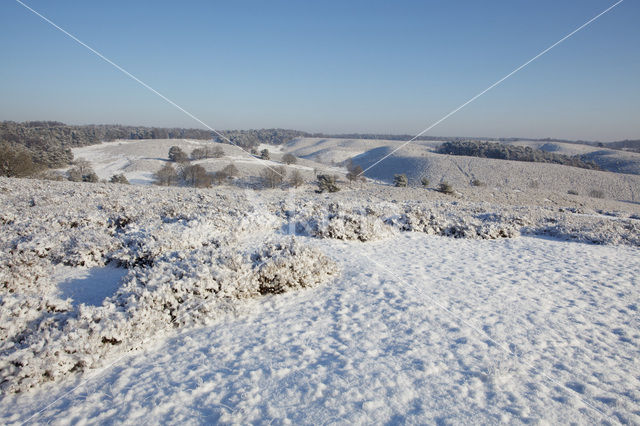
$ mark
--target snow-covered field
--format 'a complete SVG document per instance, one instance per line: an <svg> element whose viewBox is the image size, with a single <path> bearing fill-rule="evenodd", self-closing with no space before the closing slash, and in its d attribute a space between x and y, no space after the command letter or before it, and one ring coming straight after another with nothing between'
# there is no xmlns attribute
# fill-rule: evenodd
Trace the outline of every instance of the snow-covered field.
<svg viewBox="0 0 640 426"><path fill-rule="evenodd" d="M88 160L100 178L108 180L113 175L123 173L132 184L148 185L154 181L154 173L168 161L168 150L172 145L180 146L188 155L195 148L213 144L222 148L226 154L222 157L195 161L209 172L219 171L231 163L238 167L240 182L251 184L265 167L283 167L282 156L288 152L299 158L296 165L284 165L288 174L296 168L308 182L315 179L315 172L346 175L344 164L349 158L366 169L400 145L401 141L311 138L297 138L283 145L262 145L257 148L271 151L271 160L264 161L235 146L205 141L179 139L118 141L73 149L74 157ZM433 141L415 141L366 172L366 176L372 181L391 183L395 174L406 174L411 185L420 186L421 178L428 178L432 189L445 180L458 189L470 188L474 179L503 192L537 189L564 194L571 192L585 196L597 190L607 199L640 202L640 175L595 171L553 164L533 163L437 154L432 151L441 142ZM607 160L621 165L621 172L630 171L624 168L640 164L640 154L610 150L606 152L584 145L558 144L557 152L570 154L577 149L607 157ZM541 148L541 143L521 140L520 144Z"/></svg>
<svg viewBox="0 0 640 426"><path fill-rule="evenodd" d="M620 173L595 171L553 164L536 163L436 154L433 149L441 142L431 141L416 141L403 147L392 156L373 166L382 158L402 145L403 141L307 138L297 138L286 144L286 149L300 157L319 162L341 162L350 158L365 169L374 166L365 173L368 178L391 182L395 174L406 174L411 185L420 185L421 178L427 178L434 188L440 181L446 181L458 188L471 186L471 182L476 179L489 186L509 190L526 190L530 188L539 188L562 193L573 191L585 196L594 190L601 191L608 198L638 202L640 198L640 175L627 173L640 173L640 154L621 151L605 150L583 145L563 144L572 147L585 147L586 151L606 157L608 163L620 164ZM538 148L544 145L524 140L521 144ZM567 147L566 154L574 155ZM562 148L558 148L558 152L563 153Z"/></svg>
<svg viewBox="0 0 640 426"><path fill-rule="evenodd" d="M218 171L230 164L234 164L238 168L240 177L259 176L260 172L267 167L273 167L282 166L281 159L284 154L282 147L271 145L260 145L257 150L268 149L271 154L271 160L263 160L251 155L247 151L232 145L203 140L177 139L155 139L151 140L123 140L92 145L73 149L74 158L88 160L99 178L107 180L115 174L124 174L131 184L146 185L152 184L154 180L154 173L168 162L168 151L173 146L178 146L189 155L194 149L209 146L220 147L224 152L224 156L220 158L212 158L194 161L193 164L200 164L209 172ZM295 169L301 172L307 178L313 178L314 169L337 171L325 165L300 158L296 164L285 165L287 171Z"/></svg>
<svg viewBox="0 0 640 426"><path fill-rule="evenodd" d="M576 197L539 197L537 205L488 204L490 189L472 201L412 190L366 185L332 194L314 194L312 189L253 191L225 187L208 190L0 179L1 273L0 422L7 423L125 422L326 424L331 423L640 423L640 333L638 279L640 272L640 206Z"/></svg>

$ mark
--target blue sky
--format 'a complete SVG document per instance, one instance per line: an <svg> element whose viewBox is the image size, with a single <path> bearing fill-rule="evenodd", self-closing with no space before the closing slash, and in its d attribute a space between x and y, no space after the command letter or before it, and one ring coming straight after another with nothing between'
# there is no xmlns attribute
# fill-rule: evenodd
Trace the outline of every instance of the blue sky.
<svg viewBox="0 0 640 426"><path fill-rule="evenodd" d="M545 0L471 1L209 1L97 2L26 0L25 2L216 129L282 127L318 132L417 133L610 5L614 0L549 1ZM595 140L640 139L640 1L626 0L618 7L431 131L429 135L551 137ZM57 120L73 124L98 123L193 127L201 126L11 0L0 3L0 40L3 60L0 69L0 120Z"/></svg>

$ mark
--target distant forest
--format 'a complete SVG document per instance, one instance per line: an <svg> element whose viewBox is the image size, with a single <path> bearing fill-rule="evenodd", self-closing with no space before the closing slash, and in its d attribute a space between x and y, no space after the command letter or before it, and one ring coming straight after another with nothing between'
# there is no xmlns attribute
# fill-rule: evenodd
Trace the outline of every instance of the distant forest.
<svg viewBox="0 0 640 426"><path fill-rule="evenodd" d="M578 156L568 156L560 154L552 153L528 147L518 146L496 143L472 141L458 141L454 142L446 142L438 147L437 152L443 154L468 156L529 162L553 163L583 168L588 169L601 170L596 164L590 161L585 161Z"/></svg>
<svg viewBox="0 0 640 426"><path fill-rule="evenodd" d="M200 139L205 140L222 139L211 131L198 129L140 127L116 125L88 125L76 126L54 121L36 121L19 123L10 121L0 122L0 144L5 148L11 148L30 155L34 163L40 166L54 168L62 167L70 164L73 159L71 148L97 144L101 142L122 139ZM247 148L257 147L260 143L282 144L296 137L312 135L308 133L294 130L278 129L263 129L259 130L240 130L220 131L223 135L235 144Z"/></svg>
<svg viewBox="0 0 640 426"><path fill-rule="evenodd" d="M54 121L40 121L22 122L2 121L0 125L0 147L4 153L31 159L36 168L57 168L69 165L73 160L72 148L96 144L101 142L122 139L194 139L225 141L210 130L177 128L164 128L116 125L69 125ZM457 155L494 156L490 158L502 158L517 159L521 161L539 161L571 165L587 168L598 168L594 164L577 158L554 154L528 148L510 147L496 143L482 142L468 142L470 138L423 136L417 140L442 140L447 141L445 145L452 153L466 153ZM260 129L258 130L227 130L219 132L233 143L247 149L254 148L263 143L279 145L297 137L347 138L368 139L410 140L412 135L358 134L360 133L331 135L284 129ZM640 152L640 140L630 140L603 144L596 142L589 142L548 139L538 139L542 141L568 142L604 146L608 148ZM503 138L499 141L518 140L514 138Z"/></svg>

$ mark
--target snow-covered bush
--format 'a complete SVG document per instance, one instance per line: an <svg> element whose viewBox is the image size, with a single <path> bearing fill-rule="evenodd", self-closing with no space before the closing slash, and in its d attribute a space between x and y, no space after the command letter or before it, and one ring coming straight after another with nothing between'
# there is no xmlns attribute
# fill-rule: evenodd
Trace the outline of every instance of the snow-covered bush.
<svg viewBox="0 0 640 426"><path fill-rule="evenodd" d="M311 220L312 235L316 237L349 240L370 241L388 237L394 234L392 231L380 218L372 216L350 213L340 213L338 214L331 214L326 217L319 220Z"/></svg>
<svg viewBox="0 0 640 426"><path fill-rule="evenodd" d="M585 220L575 221L563 219L557 219L538 226L529 228L526 233L537 235L543 235L566 240L570 240L595 244L603 244L640 246L640 224L632 220L610 220L594 218L590 220Z"/></svg>
<svg viewBox="0 0 640 426"><path fill-rule="evenodd" d="M242 255L228 246L222 250L210 245L189 251L171 251L159 256L151 266L137 266L130 271L118 292L98 307L81 305L73 309L62 301L58 307L45 300L29 297L32 306L19 305L20 299L4 299L2 315L13 315L30 322L29 327L9 321L18 327L2 330L4 340L0 347L0 386L4 392L19 392L77 371L98 367L114 354L143 347L145 342L178 327L195 324L206 324L240 299L316 286L336 276L338 272L336 264L317 250L301 246L294 241L267 243L252 253Z"/></svg>
<svg viewBox="0 0 640 426"><path fill-rule="evenodd" d="M375 214L373 209L366 208L364 209L348 208L337 203L332 203L325 207L317 205L309 206L295 218L295 224L296 232L315 237L348 240L370 241L388 237L393 235L393 230L382 221L380 217Z"/></svg>
<svg viewBox="0 0 640 426"><path fill-rule="evenodd" d="M270 244L266 246L261 250L253 255L252 259L257 266L257 278L259 285L258 289L261 294L273 293L278 294L292 290L316 286L328 280L337 274L337 266L333 261L317 250L296 244L294 239L289 242Z"/></svg>
<svg viewBox="0 0 640 426"><path fill-rule="evenodd" d="M516 225L492 220L483 220L472 216L449 214L423 207L408 206L402 214L389 217L386 223L402 231L421 232L432 235L448 236L455 238L473 238L486 239L511 238L519 235L519 230Z"/></svg>

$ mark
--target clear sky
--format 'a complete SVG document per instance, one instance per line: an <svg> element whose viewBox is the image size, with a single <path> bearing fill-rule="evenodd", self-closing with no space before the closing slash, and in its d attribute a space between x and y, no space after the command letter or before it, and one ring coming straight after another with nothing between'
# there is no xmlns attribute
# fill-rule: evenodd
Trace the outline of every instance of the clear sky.
<svg viewBox="0 0 640 426"><path fill-rule="evenodd" d="M601 11L615 0L393 1L122 1L65 1L25 0L25 2L216 129L282 127L317 132L417 133ZM510 137L550 137L606 141L640 137L640 0L627 1L431 131L429 135ZM158 126L203 127L97 57L12 0L0 2L0 120L56 120L74 124L105 123Z"/></svg>

